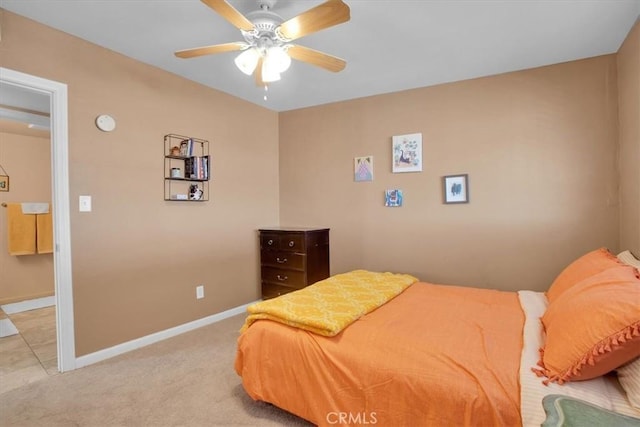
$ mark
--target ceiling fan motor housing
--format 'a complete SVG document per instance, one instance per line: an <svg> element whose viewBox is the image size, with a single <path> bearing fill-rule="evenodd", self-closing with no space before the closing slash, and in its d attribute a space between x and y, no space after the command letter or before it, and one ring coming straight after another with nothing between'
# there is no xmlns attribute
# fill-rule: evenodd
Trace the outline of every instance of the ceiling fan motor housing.
<svg viewBox="0 0 640 427"><path fill-rule="evenodd" d="M247 18L252 22L254 26L253 30L249 31L240 30L245 40L251 47L255 47L262 50L275 46L282 46L286 41L277 35L276 29L285 21L277 14L268 10L262 9L247 14Z"/></svg>

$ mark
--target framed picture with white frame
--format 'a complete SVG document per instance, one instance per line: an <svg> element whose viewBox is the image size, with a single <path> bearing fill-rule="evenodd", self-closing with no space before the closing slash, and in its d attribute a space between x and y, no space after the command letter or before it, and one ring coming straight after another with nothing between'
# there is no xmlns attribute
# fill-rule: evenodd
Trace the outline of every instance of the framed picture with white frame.
<svg viewBox="0 0 640 427"><path fill-rule="evenodd" d="M413 172L422 172L422 133L416 133L414 134L400 135L392 137L392 173Z"/></svg>

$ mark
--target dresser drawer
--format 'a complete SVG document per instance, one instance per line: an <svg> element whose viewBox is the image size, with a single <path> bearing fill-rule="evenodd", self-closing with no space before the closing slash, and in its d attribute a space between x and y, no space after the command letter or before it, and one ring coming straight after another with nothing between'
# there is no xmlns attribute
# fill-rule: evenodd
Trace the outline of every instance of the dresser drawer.
<svg viewBox="0 0 640 427"><path fill-rule="evenodd" d="M286 270L268 267L262 267L261 272L263 282L269 282L294 288L301 288L306 286L306 274L302 271Z"/></svg>
<svg viewBox="0 0 640 427"><path fill-rule="evenodd" d="M268 299L273 298L292 292L298 290L298 289L285 286L278 285L270 283L262 283L262 299Z"/></svg>
<svg viewBox="0 0 640 427"><path fill-rule="evenodd" d="M260 235L260 242L262 250L268 249L294 251L305 251L305 240L303 234L293 233L285 233L277 234L265 233Z"/></svg>
<svg viewBox="0 0 640 427"><path fill-rule="evenodd" d="M304 270L305 266L305 254L277 251L262 250L261 255L261 261L262 265L288 269L289 268L299 270Z"/></svg>

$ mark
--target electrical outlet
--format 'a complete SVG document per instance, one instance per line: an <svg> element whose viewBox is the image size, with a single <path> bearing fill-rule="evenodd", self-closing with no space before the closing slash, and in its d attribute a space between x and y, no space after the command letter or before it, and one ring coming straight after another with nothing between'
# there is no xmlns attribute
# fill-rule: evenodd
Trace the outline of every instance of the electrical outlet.
<svg viewBox="0 0 640 427"><path fill-rule="evenodd" d="M203 285L198 285L196 288L196 297L197 299L201 299L204 298L204 289Z"/></svg>

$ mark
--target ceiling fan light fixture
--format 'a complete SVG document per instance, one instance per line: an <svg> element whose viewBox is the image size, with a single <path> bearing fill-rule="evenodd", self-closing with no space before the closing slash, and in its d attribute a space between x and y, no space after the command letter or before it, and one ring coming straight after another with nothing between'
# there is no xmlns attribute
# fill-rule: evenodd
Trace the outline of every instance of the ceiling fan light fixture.
<svg viewBox="0 0 640 427"><path fill-rule="evenodd" d="M248 75L252 75L258 63L260 57L260 53L254 48L250 48L245 50L236 57L234 61L236 65L244 74Z"/></svg>
<svg viewBox="0 0 640 427"><path fill-rule="evenodd" d="M276 68L271 65L265 60L263 63L261 73L262 71L262 81L266 83L277 81L281 79L280 73Z"/></svg>
<svg viewBox="0 0 640 427"><path fill-rule="evenodd" d="M291 63L291 58L283 47L279 46L275 46L268 49L265 59L265 63L270 64L267 66L276 68L279 73L283 73L290 67Z"/></svg>

